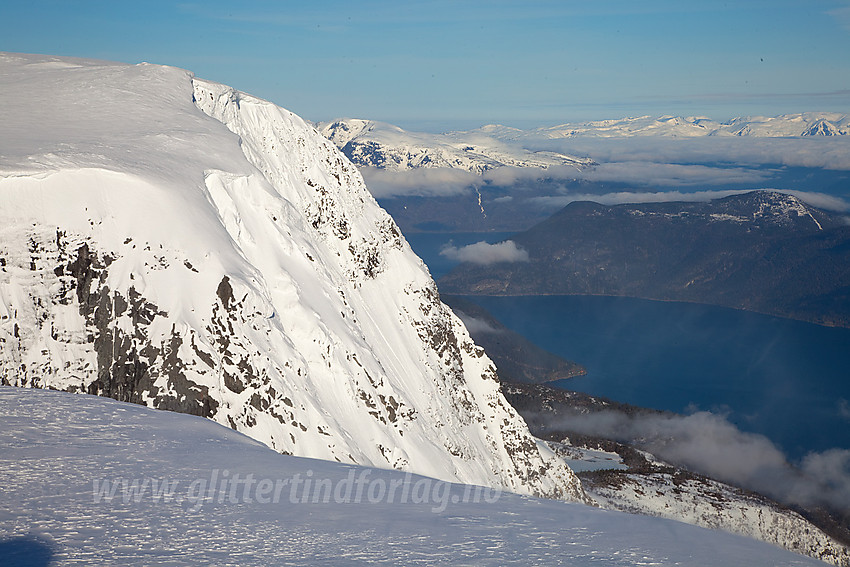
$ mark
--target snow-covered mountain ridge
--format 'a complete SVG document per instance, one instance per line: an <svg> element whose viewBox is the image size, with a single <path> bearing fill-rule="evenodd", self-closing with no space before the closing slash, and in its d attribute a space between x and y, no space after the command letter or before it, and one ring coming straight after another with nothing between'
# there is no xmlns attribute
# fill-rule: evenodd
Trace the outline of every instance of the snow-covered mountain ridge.
<svg viewBox="0 0 850 567"><path fill-rule="evenodd" d="M740 117L723 123L703 117L648 116L564 124L523 130L501 125L489 125L473 130L437 134L407 131L391 124L370 120L345 118L316 124L320 132L339 147L356 165L396 172L420 168L449 168L480 174L501 167L533 168L546 169L555 166L570 166L581 169L595 164L592 159L548 151L535 151L536 142L568 138L696 137L770 137L843 136L850 133L850 118L847 114L814 112L771 117Z"/></svg>
<svg viewBox="0 0 850 567"><path fill-rule="evenodd" d="M178 69L145 64L134 66L72 59L6 54L0 56L3 136L0 147L0 379L5 384L93 393L160 408L206 416L255 438L282 453L416 472L445 480L491 486L550 497L583 499L578 479L546 447L538 445L500 393L493 366L456 317L441 302L426 268L410 249L391 218L372 199L355 167L310 125L282 108Z"/></svg>
<svg viewBox="0 0 850 567"><path fill-rule="evenodd" d="M704 117L689 117L669 116L655 117L647 116L563 124L555 126L524 130L498 125L488 125L470 132L490 136L503 141L518 140L525 138L551 139L581 137L611 138L645 136L668 137L738 136L763 137L839 136L850 134L850 116L838 113L809 112L772 117L756 116L736 118L726 122L720 122Z"/></svg>
<svg viewBox="0 0 850 567"><path fill-rule="evenodd" d="M358 119L340 119L335 121L316 124L319 131L337 145L357 166L367 166L390 171L403 171L420 168L445 168L462 170L477 174L501 167L532 167L544 169L554 166L566 166L581 168L593 164L592 160L549 151L532 151L505 144L483 132L455 132L443 134L433 134L406 131L396 126L382 122Z"/></svg>

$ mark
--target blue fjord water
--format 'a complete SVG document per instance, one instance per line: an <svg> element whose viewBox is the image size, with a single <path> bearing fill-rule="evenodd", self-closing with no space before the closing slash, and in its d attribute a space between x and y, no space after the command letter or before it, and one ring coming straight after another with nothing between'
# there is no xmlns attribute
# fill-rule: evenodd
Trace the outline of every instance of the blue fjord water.
<svg viewBox="0 0 850 567"><path fill-rule="evenodd" d="M713 306L612 297L559 296L489 297L470 297L507 326L543 348L585 365L588 375L558 382L553 385L637 405L676 412L708 410L727 415L729 420L745 431L764 434L795 460L810 452L838 447L850 449L850 331ZM414 249L425 261L436 278L450 270L453 263L438 252L449 239L459 245L485 240L492 242L506 238L505 234L466 234L417 234L407 237Z"/></svg>
<svg viewBox="0 0 850 567"><path fill-rule="evenodd" d="M763 434L779 445L792 459L834 447L850 448L850 382L847 363L850 356L850 330L821 327L816 325L712 306L611 297L561 296L531 296L523 297L471 297L507 326L545 349L584 364L588 371L587 376L560 381L553 385L602 396L637 405L678 412L708 410L725 415L742 430Z"/></svg>

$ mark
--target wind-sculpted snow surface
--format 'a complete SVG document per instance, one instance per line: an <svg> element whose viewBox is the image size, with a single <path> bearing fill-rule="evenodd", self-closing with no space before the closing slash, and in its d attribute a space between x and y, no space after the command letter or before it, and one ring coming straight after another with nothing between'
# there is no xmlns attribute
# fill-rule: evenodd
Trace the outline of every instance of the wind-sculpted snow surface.
<svg viewBox="0 0 850 567"><path fill-rule="evenodd" d="M606 511L578 504L539 499L445 483L404 473L280 455L237 433L198 417L162 412L100 398L65 393L0 387L0 553L0 563L33 565L37 557L52 559L51 565L238 565L242 567L284 565L532 565L609 566L666 565L714 567L812 566L824 564L750 539L656 518Z"/></svg>
<svg viewBox="0 0 850 567"><path fill-rule="evenodd" d="M244 433L283 453L426 474L444 480L499 487L523 493L571 499L585 498L573 473L531 437L525 424L501 396L493 365L469 337L462 323L440 302L435 285L390 218L371 198L358 172L337 149L297 116L272 104L174 68L6 54L0 57L4 134L0 147L0 379L4 384L85 392L206 417Z"/></svg>

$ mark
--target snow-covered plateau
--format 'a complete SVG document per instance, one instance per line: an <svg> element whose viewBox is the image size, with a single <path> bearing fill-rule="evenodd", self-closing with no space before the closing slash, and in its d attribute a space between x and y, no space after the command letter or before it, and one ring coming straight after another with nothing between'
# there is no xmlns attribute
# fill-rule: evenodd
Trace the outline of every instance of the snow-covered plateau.
<svg viewBox="0 0 850 567"><path fill-rule="evenodd" d="M44 56L1 54L0 59L0 265L0 382L9 385L90 393L158 408L204 416L256 439L280 453L423 474L447 481L489 486L527 494L572 500L586 500L574 473L528 431L527 426L501 395L493 364L469 336L461 321L442 303L426 267L412 251L391 218L374 202L356 168L310 125L284 109L180 69L148 64L130 65Z"/></svg>
<svg viewBox="0 0 850 567"><path fill-rule="evenodd" d="M281 455L236 432L198 417L159 411L102 398L58 392L0 387L0 550L5 564L49 565L340 565L363 564L398 565L655 565L747 567L824 565L817 561L754 540L666 520L602 510L579 504L476 489L398 472Z"/></svg>

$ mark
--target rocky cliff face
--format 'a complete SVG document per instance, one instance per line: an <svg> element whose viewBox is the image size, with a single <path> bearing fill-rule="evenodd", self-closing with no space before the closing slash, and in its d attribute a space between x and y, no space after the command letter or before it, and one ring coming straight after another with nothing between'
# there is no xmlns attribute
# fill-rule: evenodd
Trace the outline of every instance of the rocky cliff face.
<svg viewBox="0 0 850 567"><path fill-rule="evenodd" d="M391 218L371 198L359 173L333 145L293 113L221 85L197 79L184 70L150 65L127 66L79 60L7 55L0 58L4 104L2 120L10 133L0 144L0 375L3 384L87 392L164 409L202 415L240 431L284 453L416 472L447 480L500 487L519 492L569 499L584 499L578 480L545 446L539 445L500 393L493 365L440 298L426 268L410 249Z"/></svg>

